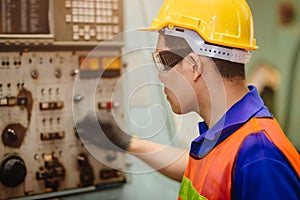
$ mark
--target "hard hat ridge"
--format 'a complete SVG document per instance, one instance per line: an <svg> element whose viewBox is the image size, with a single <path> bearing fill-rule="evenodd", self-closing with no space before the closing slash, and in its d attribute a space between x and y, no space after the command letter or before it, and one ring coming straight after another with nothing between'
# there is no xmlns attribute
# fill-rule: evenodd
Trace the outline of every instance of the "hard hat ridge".
<svg viewBox="0 0 300 200"><path fill-rule="evenodd" d="M254 38L254 32L252 14L246 0L189 0L188 2L180 0L166 0L163 4L158 14L157 18L153 19L151 27L142 30L153 31L162 29L166 27L172 28L173 27L179 27L196 31L200 35L203 40L212 44L235 48L247 50L256 50L258 47Z"/></svg>

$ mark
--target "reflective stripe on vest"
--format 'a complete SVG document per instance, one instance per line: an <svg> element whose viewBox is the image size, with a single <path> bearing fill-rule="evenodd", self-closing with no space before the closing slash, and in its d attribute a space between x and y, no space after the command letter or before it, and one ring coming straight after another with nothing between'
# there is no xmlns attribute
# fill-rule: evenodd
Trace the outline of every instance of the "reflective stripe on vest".
<svg viewBox="0 0 300 200"><path fill-rule="evenodd" d="M239 129L225 140L214 148L208 155L203 158L198 160L190 157L184 176L181 190L186 191L192 191L196 190L200 196L203 196L210 200L219 199L217 200L227 199L231 199L232 171L235 159L238 153L240 147L247 136L253 134L263 131L269 140L283 153L300 178L300 158L298 153L281 129L278 123L275 119L267 118L253 118L245 124ZM188 199L193 199L194 192L180 192L179 199L185 200ZM187 181L191 184L186 184Z"/></svg>
<svg viewBox="0 0 300 200"><path fill-rule="evenodd" d="M179 194L178 200L206 200L208 199L200 195L196 189L193 186L191 182L188 178L184 177L183 177Z"/></svg>

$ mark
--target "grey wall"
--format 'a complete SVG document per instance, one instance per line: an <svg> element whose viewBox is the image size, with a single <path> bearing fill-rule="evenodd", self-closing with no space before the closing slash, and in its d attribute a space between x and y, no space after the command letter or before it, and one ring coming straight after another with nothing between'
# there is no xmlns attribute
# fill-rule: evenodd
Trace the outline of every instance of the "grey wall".
<svg viewBox="0 0 300 200"><path fill-rule="evenodd" d="M248 0L249 5L252 10L255 27L255 36L257 40L257 44L261 48L257 51L253 52L253 57L247 68L250 74L261 64L267 65L278 72L280 76L279 84L274 90L274 95L272 99L270 99L273 103L273 114L278 120L288 137L297 148L300 149L300 125L299 121L300 115L300 108L299 104L300 96L299 84L300 70L300 0L264 0L262 1ZM285 13L291 17L289 22L284 23L282 21L282 15ZM283 12L285 7L291 7L291 11Z"/></svg>

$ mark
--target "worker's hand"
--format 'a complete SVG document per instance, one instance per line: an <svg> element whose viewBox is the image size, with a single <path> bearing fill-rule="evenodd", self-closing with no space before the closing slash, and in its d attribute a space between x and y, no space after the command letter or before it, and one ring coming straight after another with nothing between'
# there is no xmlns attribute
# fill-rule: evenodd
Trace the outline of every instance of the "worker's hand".
<svg viewBox="0 0 300 200"><path fill-rule="evenodd" d="M77 123L76 126L78 134L83 141L83 143L88 142L93 144L99 147L104 148L109 150L128 151L131 140L131 136L121 130L115 121L112 115L105 113L100 113L100 112L95 115L94 113L90 113L85 116L84 119Z"/></svg>

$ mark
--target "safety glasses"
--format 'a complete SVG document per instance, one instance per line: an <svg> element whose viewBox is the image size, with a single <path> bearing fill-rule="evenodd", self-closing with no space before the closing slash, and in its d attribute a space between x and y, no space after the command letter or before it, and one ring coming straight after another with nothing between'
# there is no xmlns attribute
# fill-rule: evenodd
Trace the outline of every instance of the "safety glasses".
<svg viewBox="0 0 300 200"><path fill-rule="evenodd" d="M153 52L152 54L154 62L155 63L158 70L159 71L168 71L183 60L192 50L189 48L183 48L185 49L166 50L158 52Z"/></svg>

